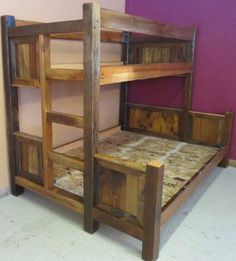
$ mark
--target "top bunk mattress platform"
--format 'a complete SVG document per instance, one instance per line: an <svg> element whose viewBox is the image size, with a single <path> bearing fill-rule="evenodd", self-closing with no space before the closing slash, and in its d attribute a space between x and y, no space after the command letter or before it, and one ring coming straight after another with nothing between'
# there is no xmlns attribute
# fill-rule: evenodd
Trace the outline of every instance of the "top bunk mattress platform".
<svg viewBox="0 0 236 261"><path fill-rule="evenodd" d="M99 147L99 152L122 160L123 161L130 161L138 163L144 166L149 162L155 160L164 163L164 181L162 201L162 208L164 208L184 187L195 175L205 164L209 162L219 149L214 147L191 144L169 139L147 136L125 131L118 131L118 132L108 137L101 139ZM70 168L66 168L62 165L54 162L55 186L59 188L80 196L83 196L83 172ZM83 160L83 146L79 146L66 151L62 147L56 150L58 152L63 151L66 155Z"/></svg>

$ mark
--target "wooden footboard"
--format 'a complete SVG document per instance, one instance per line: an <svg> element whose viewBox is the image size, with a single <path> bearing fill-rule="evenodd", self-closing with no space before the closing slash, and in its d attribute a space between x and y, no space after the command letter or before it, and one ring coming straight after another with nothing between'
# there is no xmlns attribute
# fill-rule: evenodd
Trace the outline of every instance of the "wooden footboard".
<svg viewBox="0 0 236 261"><path fill-rule="evenodd" d="M132 236L142 241L143 243L142 256L144 260L155 260L158 256L159 250L160 230L162 198L164 169L164 165L156 161L149 162L146 167L133 162L119 160L119 159L102 154L96 154L95 156L98 166L95 181L96 193L95 206L93 210L93 218L98 221L107 224ZM144 185L143 200L143 204L140 204L139 197L141 197L140 188L140 183L144 178Z"/></svg>

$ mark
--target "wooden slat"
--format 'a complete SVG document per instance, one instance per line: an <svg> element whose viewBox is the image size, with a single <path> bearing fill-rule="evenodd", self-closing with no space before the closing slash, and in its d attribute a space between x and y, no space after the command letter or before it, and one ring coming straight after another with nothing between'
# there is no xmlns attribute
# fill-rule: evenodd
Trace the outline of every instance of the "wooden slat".
<svg viewBox="0 0 236 261"><path fill-rule="evenodd" d="M47 189L52 187L54 182L53 171L53 167L52 162L50 162L48 158L49 154L53 147L52 134L52 122L47 122L47 113L52 110L52 100L51 87L48 80L46 78L46 72L50 65L50 41L49 36L39 35L38 45L39 51L39 66L41 90L41 109L42 119L43 141L43 158L44 180L44 185Z"/></svg>
<svg viewBox="0 0 236 261"><path fill-rule="evenodd" d="M40 81L36 79L15 79L13 80L11 85L14 87L25 87L40 88Z"/></svg>
<svg viewBox="0 0 236 261"><path fill-rule="evenodd" d="M53 190L49 190L25 178L18 176L14 178L16 179L15 180L16 184L20 185L20 186L35 192L56 202L77 212L81 214L83 214L83 203L77 200L76 200L64 195L63 194Z"/></svg>
<svg viewBox="0 0 236 261"><path fill-rule="evenodd" d="M97 208L93 208L93 217L98 221L113 227L123 232L140 240L142 240L143 236L143 232L142 228L127 221L120 219L109 214L102 210L100 210Z"/></svg>
<svg viewBox="0 0 236 261"><path fill-rule="evenodd" d="M145 260L156 260L159 254L160 236L161 209L162 203L163 184L164 172L164 165L156 161L152 161L147 164L147 169L145 185L144 191L144 201L143 220L144 218L143 225L144 228L143 237L142 258Z"/></svg>
<svg viewBox="0 0 236 261"><path fill-rule="evenodd" d="M29 21L25 20L16 19L16 26L24 26L28 25L39 24L40 22L33 21Z"/></svg>
<svg viewBox="0 0 236 261"><path fill-rule="evenodd" d="M179 75L191 73L192 69L191 63L162 63L158 64L139 64L131 65L109 66L101 66L101 71L100 84L109 84L129 81L146 79L162 77ZM52 69L50 68L47 72L47 78L55 80L83 80L84 76L83 70L79 69Z"/></svg>
<svg viewBox="0 0 236 261"><path fill-rule="evenodd" d="M66 33L81 32L83 27L83 20L76 20L72 21L66 21L60 22L46 23L34 24L22 26L15 27L10 29L9 32L9 36L11 37L15 37L30 36L42 34Z"/></svg>
<svg viewBox="0 0 236 261"><path fill-rule="evenodd" d="M108 31L101 31L101 42L106 42L119 43L123 43L123 38L124 40L123 34L122 32ZM76 40L83 40L83 32L80 32L78 33L57 34L50 34L50 38L55 39L59 39Z"/></svg>
<svg viewBox="0 0 236 261"><path fill-rule="evenodd" d="M100 83L100 32L100 6L96 3L83 4L83 32L84 36L83 47L84 79L84 161L85 165L84 178L84 230L92 234L97 229L98 223L93 219L92 212L94 204L94 190L96 189L94 186L94 179L96 171L96 163L94 157L95 153L98 151L99 133L99 105Z"/></svg>
<svg viewBox="0 0 236 261"><path fill-rule="evenodd" d="M49 153L49 159L54 162L64 165L71 168L76 169L83 171L84 169L84 162L78 159L61 154L53 151L52 151L50 152Z"/></svg>
<svg viewBox="0 0 236 261"><path fill-rule="evenodd" d="M125 31L129 32L145 34L159 36L168 38L172 38L184 40L192 40L194 36L194 28L183 28L165 24L145 18L127 14L122 13L115 11L105 9L101 9L101 26L103 29L114 30Z"/></svg>
<svg viewBox="0 0 236 261"><path fill-rule="evenodd" d="M68 114L59 112L52 111L47 113L47 120L60 124L76 127L81 128L83 128L84 123L83 125L84 120L83 117L82 117L75 115Z"/></svg>
<svg viewBox="0 0 236 261"><path fill-rule="evenodd" d="M127 175L133 175L137 176L141 175L145 173L146 167L136 162L129 161L120 159L113 156L108 155L106 154L98 153L94 155L97 160L102 167L110 169L114 171L120 172Z"/></svg>

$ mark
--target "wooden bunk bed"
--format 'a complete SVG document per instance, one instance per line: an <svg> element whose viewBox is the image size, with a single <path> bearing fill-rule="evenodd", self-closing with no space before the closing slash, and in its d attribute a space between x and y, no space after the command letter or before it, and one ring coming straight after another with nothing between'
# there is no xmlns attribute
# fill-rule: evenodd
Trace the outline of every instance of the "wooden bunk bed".
<svg viewBox="0 0 236 261"><path fill-rule="evenodd" d="M48 23L36 23L16 20L11 16L2 16L2 32L6 104L8 120L9 165L11 174L11 188L14 195L21 195L25 188L34 191L84 215L84 230L90 233L95 232L100 221L143 241L142 256L144 260L154 260L158 257L159 249L160 228L175 212L209 173L218 165L227 166L228 162L232 121L232 112L227 112L223 115L197 112L191 111L191 97L195 34L195 28L184 28L173 26L142 18L100 8L97 3L83 5L83 20ZM128 103L127 90L129 81L172 76L183 77L184 109L177 109ZM38 88L41 95L43 136L39 137L20 132L18 116L18 89L23 87ZM52 111L51 84L53 80L62 81L83 81L84 95L84 116L80 116ZM99 134L99 92L104 84L121 83L120 94L120 127ZM55 67L50 64L50 39L65 39L83 41L84 51L83 66ZM52 122L84 129L84 139L55 148L52 141ZM123 65L100 65L100 42L109 42L123 45Z"/></svg>

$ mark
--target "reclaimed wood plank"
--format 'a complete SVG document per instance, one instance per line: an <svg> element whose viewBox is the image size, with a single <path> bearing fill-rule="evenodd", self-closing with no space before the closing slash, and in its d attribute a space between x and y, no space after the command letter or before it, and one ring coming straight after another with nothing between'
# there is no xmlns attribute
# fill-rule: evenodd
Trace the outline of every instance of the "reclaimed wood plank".
<svg viewBox="0 0 236 261"><path fill-rule="evenodd" d="M67 114L68 113L64 113L52 111L47 113L47 120L50 121L60 124L71 126L79 128L83 128L84 123L83 125L84 120L83 117L75 115Z"/></svg>
<svg viewBox="0 0 236 261"><path fill-rule="evenodd" d="M164 174L164 165L156 161L148 163L147 168L145 186L144 207L143 214L144 212L143 223L144 221L143 230L143 239L142 254L142 258L147 261L153 261L157 259L159 254L160 236L161 209L162 203L163 180Z"/></svg>
<svg viewBox="0 0 236 261"><path fill-rule="evenodd" d="M183 28L171 25L160 23L162 22L155 21L145 18L127 14L122 13L106 9L101 9L101 26L103 29L114 30L124 31L136 33L152 35L183 40L192 40L194 36L194 28Z"/></svg>
<svg viewBox="0 0 236 261"><path fill-rule="evenodd" d="M85 166L84 177L84 230L90 233L94 233L98 227L98 223L93 218L92 211L94 204L94 177L96 172L94 155L98 150L99 119L99 104L100 82L100 34L100 6L96 3L83 4L83 28L84 42L83 40L84 48L84 60L83 58L84 66L84 162Z"/></svg>
<svg viewBox="0 0 236 261"><path fill-rule="evenodd" d="M15 183L15 177L17 173L16 158L16 152L15 150L16 146L14 138L14 132L19 130L18 111L18 92L16 88L11 88L11 79L15 74L14 69L15 60L13 57L15 53L14 45L10 45L8 36L8 32L9 28L13 28L15 25L15 20L13 16L2 16L1 19L1 23L2 45L3 67L4 84L6 105L6 110L7 122L6 120L7 128L7 135L9 162L8 161L9 166L10 178L11 193L16 196L21 195L24 191L24 187L20 186ZM12 63L13 67L10 67ZM12 60L13 59L13 64Z"/></svg>

